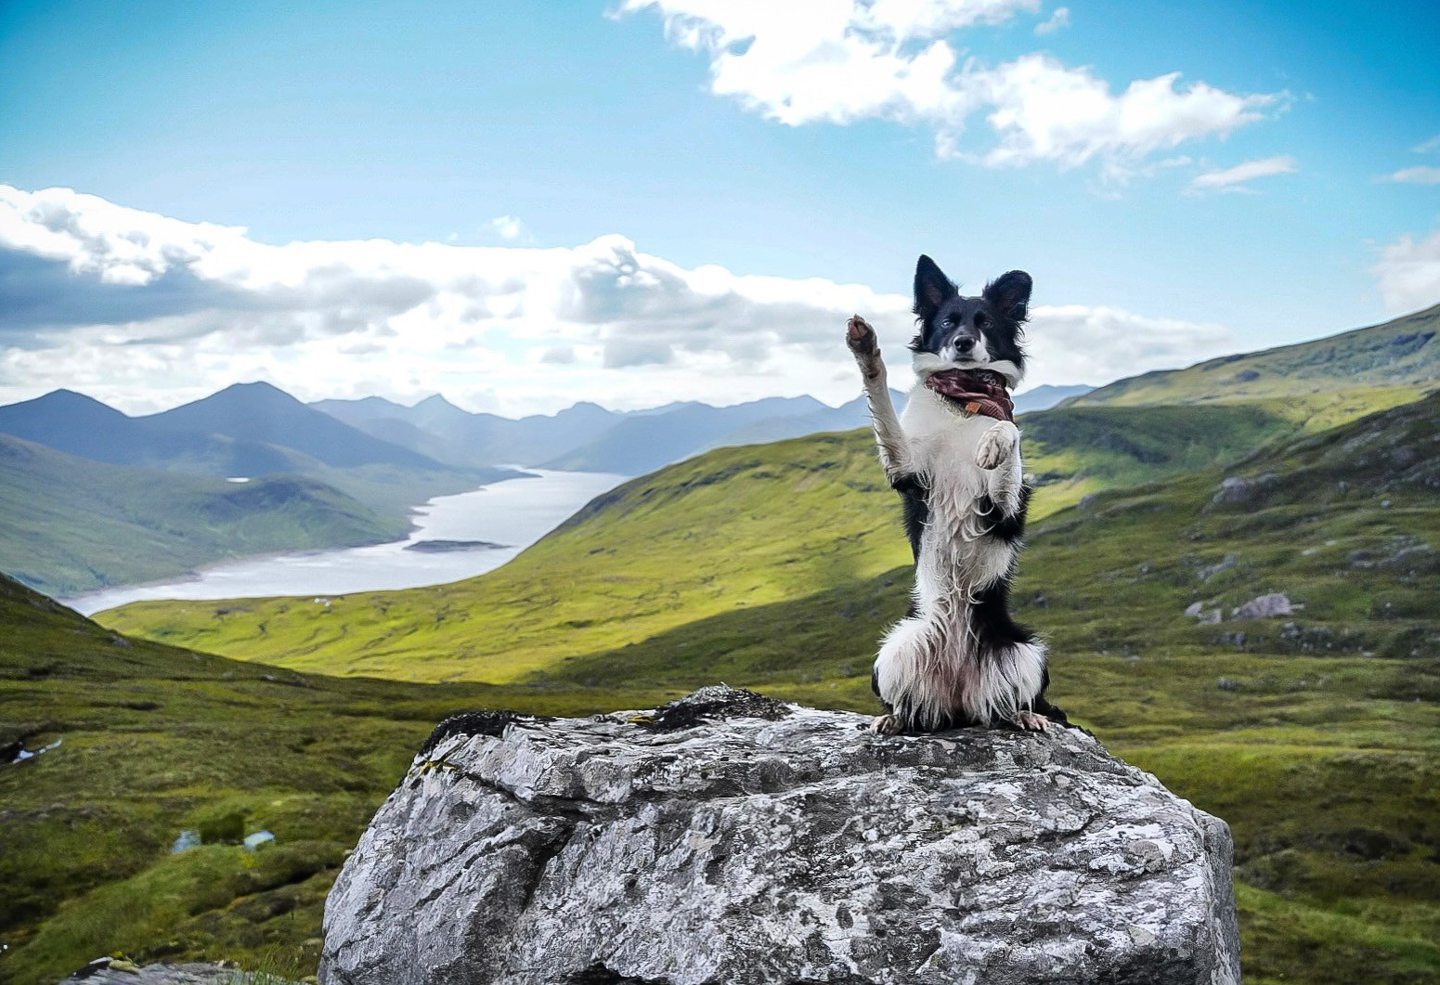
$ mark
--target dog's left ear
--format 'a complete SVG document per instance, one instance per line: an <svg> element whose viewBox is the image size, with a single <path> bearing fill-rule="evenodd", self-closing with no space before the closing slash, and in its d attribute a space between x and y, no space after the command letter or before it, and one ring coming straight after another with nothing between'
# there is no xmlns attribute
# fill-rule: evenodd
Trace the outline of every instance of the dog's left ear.
<svg viewBox="0 0 1440 985"><path fill-rule="evenodd" d="M1013 270L1003 275L986 286L982 296L1003 316L1017 323L1023 323L1028 316L1028 306L1033 284L1032 279L1025 271Z"/></svg>

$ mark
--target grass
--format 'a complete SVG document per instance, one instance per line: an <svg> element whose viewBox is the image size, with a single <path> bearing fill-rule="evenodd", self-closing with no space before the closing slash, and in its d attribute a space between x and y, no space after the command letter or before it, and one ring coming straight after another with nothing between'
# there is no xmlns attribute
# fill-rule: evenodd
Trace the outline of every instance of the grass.
<svg viewBox="0 0 1440 985"><path fill-rule="evenodd" d="M223 957L293 975L312 972L322 899L340 861L435 719L460 708L495 705L556 714L648 706L718 678L820 706L873 710L868 671L878 633L904 609L909 557L867 436L857 433L713 452L617 488L501 570L454 586L343 597L328 610L299 601L139 604L103 616L108 626L290 666L285 670L124 639L8 585L0 595L0 650L0 737L65 743L21 767L0 767L6 838L0 877L13 890L0 924L11 953L0 965L20 982L45 982L110 949L153 958ZM1025 618L1046 633L1054 652L1054 699L1118 753L1233 825L1246 980L1407 983L1440 980L1440 896L1434 888L1440 848L1440 624L1433 607L1440 533L1437 399L1433 397L1321 432L1271 404L1206 407L1193 416L1167 408L1072 408L1029 418L1032 469L1046 477L1015 596ZM1225 613L1268 590L1305 606L1295 616L1202 624L1182 613L1193 601ZM225 841L173 856L167 847L183 828L235 833L271 829L278 842L253 855ZM436 685L311 675L308 669L449 682Z"/></svg>
<svg viewBox="0 0 1440 985"><path fill-rule="evenodd" d="M99 955L122 952L141 962L224 958L295 979L315 972L324 895L370 816L392 789L435 722L459 710L514 703L560 715L659 699L635 688L624 695L504 692L476 685L431 686L313 676L125 639L0 576L0 748L22 738L30 750L60 739L62 745L21 764L0 766L0 944L0 980L25 985L50 985ZM169 847L187 828L216 839L177 855ZM276 841L251 853L237 843L244 833L273 831Z"/></svg>

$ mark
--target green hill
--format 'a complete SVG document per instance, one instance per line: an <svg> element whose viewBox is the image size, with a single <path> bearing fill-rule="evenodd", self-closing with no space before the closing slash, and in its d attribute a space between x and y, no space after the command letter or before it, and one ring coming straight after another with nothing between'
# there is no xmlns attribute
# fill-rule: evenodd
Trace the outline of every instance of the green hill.
<svg viewBox="0 0 1440 985"><path fill-rule="evenodd" d="M1209 360L1181 370L1152 372L1116 382L1069 401L1070 405L1113 405L1128 406L1256 401L1282 398L1298 418L1318 418L1317 425L1337 424L1363 410L1378 410L1414 399L1440 381L1440 304L1384 323L1304 343Z"/></svg>
<svg viewBox="0 0 1440 985"><path fill-rule="evenodd" d="M275 476L239 483L154 470L109 465L69 455L6 435L0 435L0 558L9 571L26 583L59 596L106 585L145 581L180 575L202 564L249 554L375 543L404 536L410 524L397 516L382 518L356 500L319 481L293 476Z"/></svg>
<svg viewBox="0 0 1440 985"><path fill-rule="evenodd" d="M121 952L142 961L229 960L296 979L315 972L324 895L375 809L395 786L434 723L460 710L511 704L561 714L588 712L595 697L520 691L504 694L473 685L441 687L313 676L122 638L0 574L0 886L0 980L18 985L51 985L98 955ZM274 833L275 842L251 854L237 842L260 829ZM174 854L172 844L188 829L204 838L201 846ZM20 747L33 752L60 743L19 764L12 761ZM625 697L645 704L659 699L632 689Z"/></svg>

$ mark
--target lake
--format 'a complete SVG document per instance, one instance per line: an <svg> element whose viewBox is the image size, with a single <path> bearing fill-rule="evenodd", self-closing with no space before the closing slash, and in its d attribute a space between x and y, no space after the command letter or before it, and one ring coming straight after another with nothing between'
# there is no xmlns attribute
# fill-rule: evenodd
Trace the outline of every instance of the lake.
<svg viewBox="0 0 1440 985"><path fill-rule="evenodd" d="M167 582L109 588L60 601L86 615L135 601L158 599L211 599L276 596L326 596L369 590L409 588L447 583L477 575L500 566L569 517L591 499L629 478L612 474L525 469L539 477L505 481L460 494L437 497L415 510L416 529L408 539L365 547L258 557L206 567L190 577ZM412 545L434 541L495 543L504 547L465 549L459 544L444 544L445 550L406 549Z"/></svg>

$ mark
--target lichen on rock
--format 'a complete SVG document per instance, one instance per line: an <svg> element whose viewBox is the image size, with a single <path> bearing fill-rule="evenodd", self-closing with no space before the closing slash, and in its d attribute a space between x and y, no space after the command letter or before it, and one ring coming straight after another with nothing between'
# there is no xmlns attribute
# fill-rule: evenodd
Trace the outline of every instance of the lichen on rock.
<svg viewBox="0 0 1440 985"><path fill-rule="evenodd" d="M1073 728L1042 735L973 729L919 737L877 737L861 715L802 708L734 689L708 688L661 710L565 720L488 715L447 723L377 814L338 879L327 904L321 981L329 985L457 985L464 983L857 983L1228 983L1240 980L1227 825L1171 794L1153 777L1112 758L1092 736Z"/></svg>

